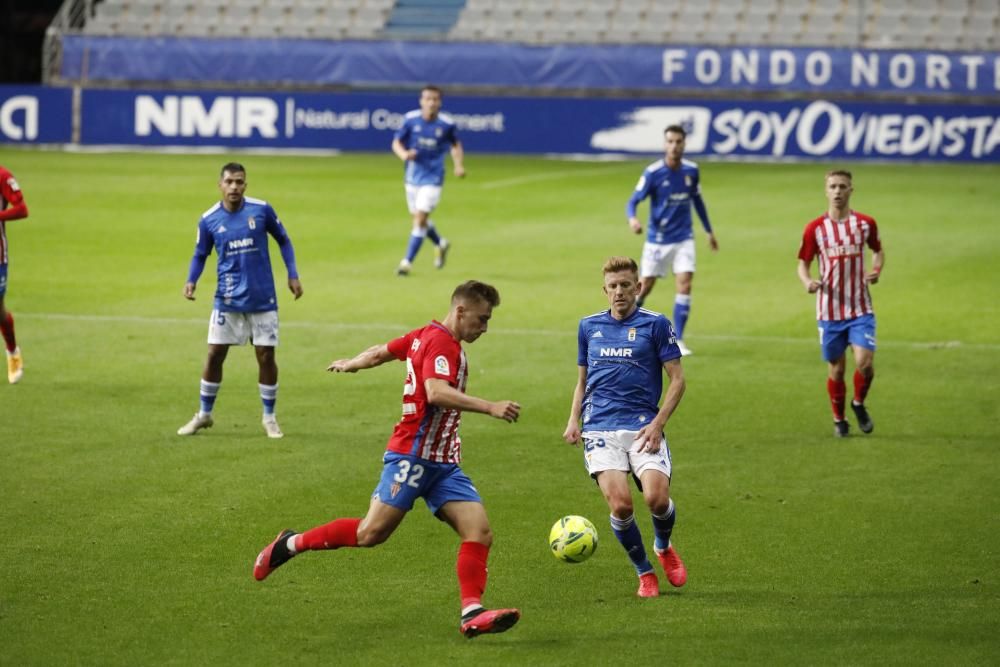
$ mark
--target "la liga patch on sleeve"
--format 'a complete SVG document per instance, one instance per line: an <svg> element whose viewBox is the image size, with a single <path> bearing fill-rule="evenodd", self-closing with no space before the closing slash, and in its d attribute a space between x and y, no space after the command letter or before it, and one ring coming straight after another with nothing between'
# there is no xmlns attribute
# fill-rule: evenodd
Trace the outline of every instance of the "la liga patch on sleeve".
<svg viewBox="0 0 1000 667"><path fill-rule="evenodd" d="M450 376L450 365L446 357L442 355L440 355L435 358L435 372L437 375Z"/></svg>

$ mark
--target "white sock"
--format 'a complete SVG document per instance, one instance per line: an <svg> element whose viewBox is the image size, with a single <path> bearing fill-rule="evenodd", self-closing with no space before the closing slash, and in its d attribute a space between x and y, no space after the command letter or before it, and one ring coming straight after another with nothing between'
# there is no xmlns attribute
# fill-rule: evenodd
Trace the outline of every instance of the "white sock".
<svg viewBox="0 0 1000 667"><path fill-rule="evenodd" d="M296 554L297 552L295 545L295 541L296 535L293 535L288 538L287 537L286 546L290 554Z"/></svg>
<svg viewBox="0 0 1000 667"><path fill-rule="evenodd" d="M467 606L462 609L461 614L462 617L473 611L477 611L483 609L482 603L477 603L473 604Z"/></svg>

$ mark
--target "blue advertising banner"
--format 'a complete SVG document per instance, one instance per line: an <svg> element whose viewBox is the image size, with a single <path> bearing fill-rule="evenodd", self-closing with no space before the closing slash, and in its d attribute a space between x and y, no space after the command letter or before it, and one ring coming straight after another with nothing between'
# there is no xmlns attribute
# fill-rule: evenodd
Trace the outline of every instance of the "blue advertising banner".
<svg viewBox="0 0 1000 667"><path fill-rule="evenodd" d="M444 86L537 88L546 89L792 92L822 94L859 94L876 92L893 95L1000 96L1000 52L948 52L817 48L591 45L532 46L519 44L436 42L138 38L68 35L64 36L61 76L68 80L131 82L230 82L267 85L272 84L380 86L415 86L429 81Z"/></svg>
<svg viewBox="0 0 1000 667"><path fill-rule="evenodd" d="M72 133L72 93L71 89L36 86L12 86L0 85L0 143L67 143L71 141Z"/></svg>
<svg viewBox="0 0 1000 667"><path fill-rule="evenodd" d="M839 103L821 100L800 102L588 99L446 96L445 110L459 126L459 135L469 150L502 153L655 154L662 151L662 129L676 122L688 128L687 150L692 154L747 158L770 158L1000 161L1000 105L926 105ZM82 143L160 146L213 146L387 151L404 114L417 106L417 94L236 94L221 92L86 90L83 97Z"/></svg>

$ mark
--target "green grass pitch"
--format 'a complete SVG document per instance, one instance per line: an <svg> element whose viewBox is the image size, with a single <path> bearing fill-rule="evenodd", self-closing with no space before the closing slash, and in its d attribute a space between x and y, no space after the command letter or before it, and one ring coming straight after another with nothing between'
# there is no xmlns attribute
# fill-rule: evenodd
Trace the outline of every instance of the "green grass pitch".
<svg viewBox="0 0 1000 667"><path fill-rule="evenodd" d="M248 167L249 194L272 201L295 242L305 295L296 303L282 290L279 416L286 438L270 442L260 429L255 364L248 348L231 351L212 429L189 439L174 433L194 413L215 275L213 256L193 304L181 296L199 215L215 201L220 155L75 154L7 149L0 156L23 184L32 217L8 224L11 258L7 306L14 314L27 369L21 385L0 385L0 663L113 665L444 664L513 665L706 664L996 664L1000 659L1000 313L999 167L855 164L854 206L879 220L888 258L882 280L873 290L879 327L877 377L868 402L877 427L873 435L833 439L813 316L814 304L794 276L802 226L825 209L821 175L832 165L703 163L703 189L722 247L710 254L700 231L693 308L686 339L696 354L684 360L688 391L669 428L679 518L674 540L691 573L686 587L650 601L635 598L636 575L609 529L604 502L582 469L581 452L561 442L575 375L575 330L579 318L605 307L599 266L609 254L639 254L642 239L627 231L623 205L646 161L583 163L469 153L467 180L449 179L435 221L455 245L446 270L435 271L426 247L406 280L393 275L408 233L399 162L389 154L312 157L237 155ZM463 420L464 465L485 499L495 533L486 603L522 608L522 623L506 634L466 641L457 630L456 537L419 505L388 543L378 548L305 554L261 584L250 577L253 557L282 528L306 529L340 516L360 516L378 476L384 443L399 412L402 364L351 375L325 374L326 364L445 315L451 288L473 276L497 285L503 297L487 335L469 348L471 394L520 401L523 419L513 426L475 414ZM545 538L554 520L570 512L591 518L602 537L596 556L582 565L563 565L549 555ZM661 282L647 305L671 314L672 285ZM637 516L651 551L649 512L639 506Z"/></svg>

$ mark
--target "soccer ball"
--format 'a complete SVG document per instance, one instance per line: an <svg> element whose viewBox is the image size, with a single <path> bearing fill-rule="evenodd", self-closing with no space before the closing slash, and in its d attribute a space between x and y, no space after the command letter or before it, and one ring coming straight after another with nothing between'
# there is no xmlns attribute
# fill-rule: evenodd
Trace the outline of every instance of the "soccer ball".
<svg viewBox="0 0 1000 667"><path fill-rule="evenodd" d="M552 526L549 536L549 543L552 553L558 560L568 563L579 563L585 561L593 554L597 547L598 539L597 531L592 523L584 517L576 515L569 515L560 519Z"/></svg>

